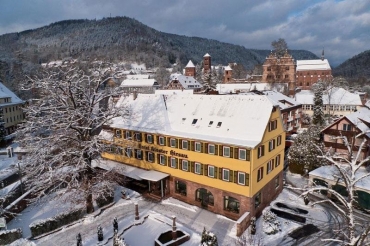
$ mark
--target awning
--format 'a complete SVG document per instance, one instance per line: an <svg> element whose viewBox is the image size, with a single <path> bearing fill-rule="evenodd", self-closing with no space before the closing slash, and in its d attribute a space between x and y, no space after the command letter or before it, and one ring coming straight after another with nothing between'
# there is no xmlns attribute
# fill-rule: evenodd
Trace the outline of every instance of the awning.
<svg viewBox="0 0 370 246"><path fill-rule="evenodd" d="M116 171L116 172L136 180L147 180L156 182L165 178L170 175L168 174L153 170L146 170L136 167L118 162L110 160L102 159L98 159L96 160L92 160L92 167L98 167L109 171L112 170Z"/></svg>

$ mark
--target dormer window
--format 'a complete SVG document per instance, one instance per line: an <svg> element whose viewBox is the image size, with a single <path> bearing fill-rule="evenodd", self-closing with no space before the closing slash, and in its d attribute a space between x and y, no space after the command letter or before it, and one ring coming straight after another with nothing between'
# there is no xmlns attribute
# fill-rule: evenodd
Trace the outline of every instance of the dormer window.
<svg viewBox="0 0 370 246"><path fill-rule="evenodd" d="M210 126L208 127L212 126L213 122L214 121L210 121L208 126Z"/></svg>
<svg viewBox="0 0 370 246"><path fill-rule="evenodd" d="M217 127L217 128L221 127L222 123L223 122L218 122Z"/></svg>
<svg viewBox="0 0 370 246"><path fill-rule="evenodd" d="M192 124L193 125L195 125L196 124L198 119L193 119Z"/></svg>

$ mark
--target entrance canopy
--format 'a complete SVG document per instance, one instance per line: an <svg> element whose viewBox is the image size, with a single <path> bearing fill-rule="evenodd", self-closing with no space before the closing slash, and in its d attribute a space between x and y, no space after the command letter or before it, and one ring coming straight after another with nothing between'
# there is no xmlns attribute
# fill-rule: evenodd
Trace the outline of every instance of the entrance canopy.
<svg viewBox="0 0 370 246"><path fill-rule="evenodd" d="M153 170L145 170L140 168L125 164L110 160L102 159L98 159L96 160L92 160L92 167L98 167L109 171L112 170L116 171L118 173L136 180L147 180L156 182L165 178L170 175L168 174Z"/></svg>

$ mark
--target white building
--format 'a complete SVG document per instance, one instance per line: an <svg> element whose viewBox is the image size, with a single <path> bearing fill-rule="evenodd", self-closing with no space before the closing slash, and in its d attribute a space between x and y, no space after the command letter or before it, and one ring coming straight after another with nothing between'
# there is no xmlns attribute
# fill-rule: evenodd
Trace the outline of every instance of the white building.
<svg viewBox="0 0 370 246"><path fill-rule="evenodd" d="M160 86L156 80L151 78L150 79L150 75L127 75L127 78L122 82L120 86L123 90L125 92L133 92L135 91L139 93L149 94L153 94Z"/></svg>

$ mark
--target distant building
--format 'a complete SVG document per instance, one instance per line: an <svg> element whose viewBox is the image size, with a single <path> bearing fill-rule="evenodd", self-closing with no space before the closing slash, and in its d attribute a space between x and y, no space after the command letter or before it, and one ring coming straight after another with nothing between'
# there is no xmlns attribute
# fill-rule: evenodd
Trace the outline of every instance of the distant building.
<svg viewBox="0 0 370 246"><path fill-rule="evenodd" d="M16 130L18 124L22 122L24 120L24 116L23 112L22 107L25 102L18 97L4 85L0 82L0 106L3 110L3 119L5 123L5 128L7 136L8 135L12 133Z"/></svg>
<svg viewBox="0 0 370 246"><path fill-rule="evenodd" d="M336 116L340 117L351 113L358 110L362 107L362 102L359 94L352 93L342 88L334 87L327 90L323 93L323 109L324 113L329 115ZM303 90L296 93L295 96L296 101L302 104L304 113L309 115L313 115L314 93L310 90Z"/></svg>
<svg viewBox="0 0 370 246"><path fill-rule="evenodd" d="M212 65L211 62L211 57L207 52L203 57L203 73L207 73L211 72Z"/></svg>
<svg viewBox="0 0 370 246"><path fill-rule="evenodd" d="M185 76L191 76L195 78L196 76L196 71L195 66L191 60L189 60L189 61L185 68Z"/></svg>
<svg viewBox="0 0 370 246"><path fill-rule="evenodd" d="M233 94L244 93L256 90L260 91L269 90L273 90L281 93L286 94L288 86L288 84L286 83L271 84L269 83L250 82L246 83L235 83L217 84L216 86L216 90L217 90L219 94Z"/></svg>
<svg viewBox="0 0 370 246"><path fill-rule="evenodd" d="M293 57L286 51L284 55L280 57L275 54L276 53L271 52L269 56L266 59L263 65L263 69L262 80L261 82L268 83L288 83L289 94L292 95L294 94L296 86L295 73L295 63Z"/></svg>
<svg viewBox="0 0 370 246"><path fill-rule="evenodd" d="M233 81L232 73L232 69L229 65L225 67L224 72L224 81L222 82L227 83L232 83Z"/></svg>
<svg viewBox="0 0 370 246"><path fill-rule="evenodd" d="M127 78L123 81L122 82L120 86L123 90L124 92L128 93L136 91L138 93L149 94L153 94L160 86L156 80L151 78L150 79L150 75L127 75Z"/></svg>
<svg viewBox="0 0 370 246"><path fill-rule="evenodd" d="M193 76L188 76L177 73L170 75L170 81L169 83L166 87L166 89L173 90L192 90L195 92L197 92L201 90L203 86L202 85L202 84L197 81Z"/></svg>
<svg viewBox="0 0 370 246"><path fill-rule="evenodd" d="M327 59L324 59L323 52L321 59L311 60L297 60L296 75L296 86L304 90L310 90L313 84L317 83L319 80L324 81L332 79L332 74L330 65Z"/></svg>

